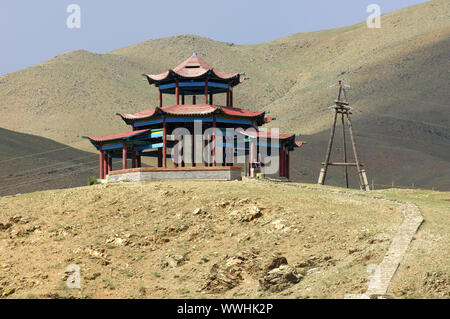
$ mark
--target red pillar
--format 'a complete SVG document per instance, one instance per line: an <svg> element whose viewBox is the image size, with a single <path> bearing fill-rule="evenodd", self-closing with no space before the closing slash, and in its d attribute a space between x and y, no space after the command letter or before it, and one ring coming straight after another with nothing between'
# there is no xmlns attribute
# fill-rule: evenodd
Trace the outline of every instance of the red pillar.
<svg viewBox="0 0 450 319"><path fill-rule="evenodd" d="M162 93L160 89L159 90L159 107L162 107Z"/></svg>
<svg viewBox="0 0 450 319"><path fill-rule="evenodd" d="M193 133L192 138L192 155L191 153L192 157L192 167L196 167L195 158L195 149L196 151L195 144L195 136Z"/></svg>
<svg viewBox="0 0 450 319"><path fill-rule="evenodd" d="M257 138L253 139L250 139L250 143L249 162L249 176L253 177L255 176L251 173L254 172L253 167L253 163L257 162L256 161L255 156L256 150L256 146Z"/></svg>
<svg viewBox="0 0 450 319"><path fill-rule="evenodd" d="M177 80L176 83L175 93L176 101L176 105L179 105L179 83Z"/></svg>
<svg viewBox="0 0 450 319"><path fill-rule="evenodd" d="M233 107L233 91L231 87L230 89L230 94L229 92L230 96L230 106Z"/></svg>
<svg viewBox="0 0 450 319"><path fill-rule="evenodd" d="M108 171L111 172L112 170L112 156L109 156L108 159Z"/></svg>
<svg viewBox="0 0 450 319"><path fill-rule="evenodd" d="M163 168L166 168L167 161L166 160L166 154L167 146L166 148L167 137L166 120L166 118L164 118L163 121L163 151L162 158L163 158L162 163Z"/></svg>
<svg viewBox="0 0 450 319"><path fill-rule="evenodd" d="M104 153L101 149L99 155L99 179L104 179L104 167L103 169L104 161Z"/></svg>
<svg viewBox="0 0 450 319"><path fill-rule="evenodd" d="M142 167L141 158L141 156L139 155L137 155L137 167L140 167L138 168Z"/></svg>
<svg viewBox="0 0 450 319"><path fill-rule="evenodd" d="M208 104L208 80L205 80L205 104Z"/></svg>
<svg viewBox="0 0 450 319"><path fill-rule="evenodd" d="M286 175L287 179L290 179L290 160L289 151L286 151Z"/></svg>
<svg viewBox="0 0 450 319"><path fill-rule="evenodd" d="M104 166L103 164L104 170L104 176L106 179L106 175L107 176L109 172L108 171L108 161L109 157L106 153L104 156Z"/></svg>
<svg viewBox="0 0 450 319"><path fill-rule="evenodd" d="M212 128L213 126L212 139L213 146L212 153L212 166L215 167L216 165L216 153L215 155L216 147L216 141L215 136L216 138L216 117L217 116L213 115L213 121Z"/></svg>
<svg viewBox="0 0 450 319"><path fill-rule="evenodd" d="M192 104L195 105L196 105L196 97L194 94L192 97Z"/></svg>
<svg viewBox="0 0 450 319"><path fill-rule="evenodd" d="M132 151L132 168L136 168L137 165L135 164L137 163L136 160L136 155L135 151Z"/></svg>
<svg viewBox="0 0 450 319"><path fill-rule="evenodd" d="M284 145L280 144L279 151L279 176L281 177L285 176L282 174L284 173L283 170L284 163L283 154L283 146Z"/></svg>
<svg viewBox="0 0 450 319"><path fill-rule="evenodd" d="M122 169L127 169L127 144L125 143L123 143L122 150Z"/></svg>
<svg viewBox="0 0 450 319"><path fill-rule="evenodd" d="M162 148L158 148L158 167L162 167Z"/></svg>

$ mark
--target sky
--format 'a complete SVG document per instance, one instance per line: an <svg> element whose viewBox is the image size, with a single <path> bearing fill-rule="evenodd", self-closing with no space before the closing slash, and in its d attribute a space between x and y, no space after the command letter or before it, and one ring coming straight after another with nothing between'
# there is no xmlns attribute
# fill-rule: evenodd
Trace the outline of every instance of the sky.
<svg viewBox="0 0 450 319"><path fill-rule="evenodd" d="M0 5L0 75L37 64L60 54L79 49L102 53L147 40L183 34L195 34L219 41L232 42L238 44L251 44L265 42L295 33L329 29L364 22L371 13L366 11L369 4L379 4L382 14L427 1L423 0L312 0L157 0L1 0ZM73 22L80 22L80 27L68 28L67 19L77 11L66 12L70 4L77 4L80 10L79 20L69 19Z"/></svg>

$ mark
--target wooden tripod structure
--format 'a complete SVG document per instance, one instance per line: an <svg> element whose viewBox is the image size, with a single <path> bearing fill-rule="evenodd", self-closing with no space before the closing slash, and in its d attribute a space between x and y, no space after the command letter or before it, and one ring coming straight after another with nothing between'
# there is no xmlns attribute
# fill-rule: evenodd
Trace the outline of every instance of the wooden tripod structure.
<svg viewBox="0 0 450 319"><path fill-rule="evenodd" d="M353 132L352 123L350 118L351 108L348 103L345 90L345 86L339 80L339 90L337 100L335 100L335 104L332 108L335 110L334 119L326 155L325 162L323 162L318 181L318 184L324 185L327 172L329 166L343 166L345 169L345 179L346 187L349 188L348 175L348 166L355 167L356 166L360 181L360 186L362 190L370 190L365 170L362 163L360 163L356 147L356 144ZM343 153L344 155L343 162L330 162L330 157L335 133L338 114L341 118L343 138ZM348 163L347 158L345 124L344 117L346 117L354 155L355 163Z"/></svg>

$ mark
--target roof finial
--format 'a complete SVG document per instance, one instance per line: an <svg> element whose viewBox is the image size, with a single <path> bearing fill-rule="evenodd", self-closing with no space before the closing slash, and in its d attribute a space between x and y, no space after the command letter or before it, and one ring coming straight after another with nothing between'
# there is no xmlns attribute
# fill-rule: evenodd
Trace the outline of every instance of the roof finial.
<svg viewBox="0 0 450 319"><path fill-rule="evenodd" d="M196 56L197 56L197 53L196 52L192 52L194 53L191 55Z"/></svg>

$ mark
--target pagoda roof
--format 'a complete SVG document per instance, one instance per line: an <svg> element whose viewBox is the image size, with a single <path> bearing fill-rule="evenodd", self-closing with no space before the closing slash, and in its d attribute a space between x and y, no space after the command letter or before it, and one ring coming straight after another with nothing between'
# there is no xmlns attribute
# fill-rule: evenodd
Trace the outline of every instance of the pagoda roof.
<svg viewBox="0 0 450 319"><path fill-rule="evenodd" d="M119 114L128 125L137 120L151 119L152 117L165 114L177 116L182 115L188 116L197 115L206 115L216 113L232 116L250 118L264 117L265 111L261 111L255 112L243 109L232 107L214 105L204 104L197 104L195 105L175 105L160 107L132 114L124 113Z"/></svg>
<svg viewBox="0 0 450 319"><path fill-rule="evenodd" d="M246 130L239 130L238 132L248 137L253 138L264 138L278 140L284 144L289 150L293 150L295 148L300 147L307 142L301 141L295 141L295 137L298 136L294 133L290 134L272 134L271 132L263 131L256 131L252 129L248 129Z"/></svg>
<svg viewBox="0 0 450 319"><path fill-rule="evenodd" d="M244 78L240 78L240 73L227 73L214 68L213 66L200 57L195 52L193 55L174 68L159 74L144 74L151 85L152 84L158 85L173 82L176 80L189 79L189 80L206 78L225 83L229 83L232 87L244 81Z"/></svg>
<svg viewBox="0 0 450 319"><path fill-rule="evenodd" d="M92 144L98 148L102 145L107 143L116 142L114 141L121 142L122 142L134 137L136 137L144 135L147 133L151 132L151 129L145 129L141 130L137 130L129 132L115 134L113 135L103 136L99 137L87 136L83 137L89 139Z"/></svg>

